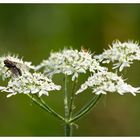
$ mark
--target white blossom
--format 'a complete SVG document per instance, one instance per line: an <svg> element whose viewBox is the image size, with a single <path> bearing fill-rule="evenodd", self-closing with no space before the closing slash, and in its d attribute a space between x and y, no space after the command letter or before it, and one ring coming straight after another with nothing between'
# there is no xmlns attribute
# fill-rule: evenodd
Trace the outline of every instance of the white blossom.
<svg viewBox="0 0 140 140"><path fill-rule="evenodd" d="M40 73L36 73L30 74L32 73L27 73L17 77L15 78L11 78L8 83L7 87L4 87L0 86L0 90L3 92L6 92L11 93L6 96L9 97L13 95L20 94L37 94L38 92L39 96L40 96L44 94L44 95L48 95L48 92L51 91L56 90L60 90L61 86L57 85L56 85L52 82L53 81L47 78L47 77Z"/></svg>
<svg viewBox="0 0 140 140"><path fill-rule="evenodd" d="M101 67L98 62L94 59L92 58L92 54L88 51L84 51L82 48L81 51L70 49L64 49L63 51L51 53L50 57L46 60L42 60L44 61L39 65L36 68L37 70L43 67L44 69L44 73L46 73L51 76L58 73L62 73L66 75L72 75L72 80L76 80L75 79L79 77L77 76L81 73L86 73L87 71L88 70L93 72L96 71L101 71L105 69L106 68Z"/></svg>
<svg viewBox="0 0 140 140"><path fill-rule="evenodd" d="M4 81L5 78L11 77L12 74L10 70L7 70L9 69L5 66L4 61L4 60L8 60L7 59L15 63L16 63L16 67L20 69L22 73L30 72L28 71L31 69L35 69L35 66L31 65L31 62L24 61L21 59L19 59L17 55L4 55L6 56L1 56L0 59L0 75Z"/></svg>
<svg viewBox="0 0 140 140"><path fill-rule="evenodd" d="M93 93L98 94L106 94L108 92L117 92L122 95L125 93L133 93L131 94L135 95L140 92L140 88L135 88L128 84L124 82L124 80L119 76L115 73L104 71L103 72L99 72L95 74L94 75L89 77L87 81L83 84L82 84L80 88L76 93L76 94L80 93L84 91L88 88L91 88Z"/></svg>
<svg viewBox="0 0 140 140"><path fill-rule="evenodd" d="M103 63L107 63L112 62L114 67L113 67L114 69L119 68L119 71L122 71L124 67L130 67L130 64L132 64L134 60L140 60L140 45L139 47L138 43L131 41L126 42L122 43L121 42L117 40L118 41L113 42L112 45L113 46L109 46L110 48L106 50L101 54L100 55L96 55L95 58L99 60L99 61Z"/></svg>

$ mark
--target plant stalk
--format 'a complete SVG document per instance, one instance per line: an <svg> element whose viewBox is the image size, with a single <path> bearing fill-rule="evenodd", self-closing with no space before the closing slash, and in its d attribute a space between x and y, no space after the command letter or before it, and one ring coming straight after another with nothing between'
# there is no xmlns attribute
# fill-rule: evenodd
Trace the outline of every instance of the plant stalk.
<svg viewBox="0 0 140 140"><path fill-rule="evenodd" d="M65 136L71 136L72 134L72 127L70 122L69 121L69 112L68 99L69 99L68 96L67 82L67 75L65 75L64 82L64 110L65 114L64 112L65 116L65 125L64 129L65 133Z"/></svg>
<svg viewBox="0 0 140 140"><path fill-rule="evenodd" d="M75 116L76 117L73 117L70 121L71 123L76 121L82 117L86 114L92 109L94 108L92 107L96 107L95 106L98 102L101 97L101 93L100 95L97 95L91 99L91 101L80 110Z"/></svg>
<svg viewBox="0 0 140 140"><path fill-rule="evenodd" d="M71 119L74 106L75 95L76 85L77 82L76 79L73 83L71 97L70 98L69 111L69 119Z"/></svg>
<svg viewBox="0 0 140 140"><path fill-rule="evenodd" d="M46 104L41 101L43 100L40 100L40 103L35 97L34 99L31 95L27 94L28 97L36 104L41 108L46 111L48 112L55 117L62 121L65 121L65 119L60 115L52 109L47 105ZM39 98L39 97L38 96L38 98Z"/></svg>
<svg viewBox="0 0 140 140"><path fill-rule="evenodd" d="M72 124L68 122L69 123L65 123L65 136L72 136Z"/></svg>

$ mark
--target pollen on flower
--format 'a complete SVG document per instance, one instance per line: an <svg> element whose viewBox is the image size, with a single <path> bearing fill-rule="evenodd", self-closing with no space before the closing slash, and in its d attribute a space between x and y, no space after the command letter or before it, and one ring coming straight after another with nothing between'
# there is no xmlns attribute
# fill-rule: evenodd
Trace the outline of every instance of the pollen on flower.
<svg viewBox="0 0 140 140"><path fill-rule="evenodd" d="M97 54L94 58L98 59L99 61L103 63L107 63L112 62L113 64L113 69L119 68L119 71L121 71L126 67L130 67L130 64L132 64L134 60L140 60L140 47L137 42L130 41L122 43L121 42L117 40L112 43L112 46L109 46L109 49L105 50L102 54L98 55Z"/></svg>

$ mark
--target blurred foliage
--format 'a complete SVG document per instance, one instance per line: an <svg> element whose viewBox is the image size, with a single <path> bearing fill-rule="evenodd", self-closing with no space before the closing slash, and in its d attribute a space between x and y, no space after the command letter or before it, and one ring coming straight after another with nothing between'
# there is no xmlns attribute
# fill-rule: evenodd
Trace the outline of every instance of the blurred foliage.
<svg viewBox="0 0 140 140"><path fill-rule="evenodd" d="M130 4L132 5L124 4L20 4L0 4L0 56L9 52L18 54L24 57L24 60L32 61L36 65L49 56L51 50L57 51L65 47L73 46L71 47L79 49L83 46L90 49L92 52L101 53L114 39L118 39L121 41L127 41L128 39L132 39L138 41L140 40L140 5ZM77 122L79 129L74 128L74 136L140 136L140 108L140 94L135 97L129 94L122 96L116 93L112 93L105 96L92 112ZM35 105L24 95L18 95L10 98L6 98L6 94L0 94L0 136L63 136L64 124L40 109L39 107ZM125 77L128 77L127 82L135 86L140 86L140 79L139 75L140 63L136 62L132 67L127 69L124 73ZM45 99L53 108L62 113L63 113L63 91L59 92L51 93L49 97L45 97ZM78 108L93 96L88 90L87 93L80 94L76 98L76 104ZM56 83L63 83L61 75L60 77L56 78Z"/></svg>

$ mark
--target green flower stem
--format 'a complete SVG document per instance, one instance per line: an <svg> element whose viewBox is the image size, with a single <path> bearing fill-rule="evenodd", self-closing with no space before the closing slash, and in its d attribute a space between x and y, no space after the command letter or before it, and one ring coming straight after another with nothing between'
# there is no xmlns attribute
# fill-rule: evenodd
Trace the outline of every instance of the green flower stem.
<svg viewBox="0 0 140 140"><path fill-rule="evenodd" d="M71 128L71 123L69 121L69 112L68 99L69 99L68 96L67 83L67 75L65 75L64 82L64 105L65 119L65 127L64 128L65 132L65 136L70 136L71 134L72 129Z"/></svg>
<svg viewBox="0 0 140 140"><path fill-rule="evenodd" d="M73 83L72 91L70 99L69 110L69 118L71 119L74 105L75 93L77 80L76 79Z"/></svg>
<svg viewBox="0 0 140 140"><path fill-rule="evenodd" d="M43 103L45 102L41 99L40 98L40 103L35 97L34 99L31 95L27 94L28 97L36 104L43 109L48 112L55 117L62 121L65 121L65 119L60 115L52 109L47 105L45 104L47 103ZM39 98L39 97L38 96L38 98Z"/></svg>
<svg viewBox="0 0 140 140"><path fill-rule="evenodd" d="M75 93L76 85L77 81L76 80L73 82L71 96L70 97L69 110L69 121L71 119L74 105ZM66 126L67 128L66 129L69 131L69 135L72 136L73 127L72 124L66 124L65 128Z"/></svg>
<svg viewBox="0 0 140 140"><path fill-rule="evenodd" d="M65 115L65 119L68 120L69 114L68 100L68 96L67 85L67 76L65 74L64 83L64 107Z"/></svg>
<svg viewBox="0 0 140 140"><path fill-rule="evenodd" d="M49 106L48 106L44 100L40 97L38 97L41 102L52 114L53 115L60 119L60 120L64 120L62 121L66 120L59 114L55 111Z"/></svg>
<svg viewBox="0 0 140 140"><path fill-rule="evenodd" d="M101 93L100 95L97 95L91 99L91 101L80 110L75 116L76 117L73 117L70 121L70 123L74 122L82 117L86 114L92 109L94 108L92 107L96 107L95 106L101 97Z"/></svg>
<svg viewBox="0 0 140 140"><path fill-rule="evenodd" d="M72 124L68 122L69 123L65 123L65 136L72 136Z"/></svg>

